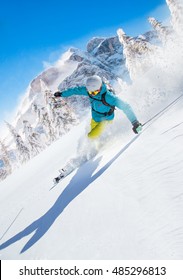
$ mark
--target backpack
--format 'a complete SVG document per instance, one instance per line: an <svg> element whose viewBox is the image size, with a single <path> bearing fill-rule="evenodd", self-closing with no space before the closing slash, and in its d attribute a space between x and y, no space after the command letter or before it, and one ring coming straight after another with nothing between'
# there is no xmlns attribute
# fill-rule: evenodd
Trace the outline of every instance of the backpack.
<svg viewBox="0 0 183 280"><path fill-rule="evenodd" d="M88 93L89 98L93 99L94 100L100 101L106 106L110 107L110 110L108 112L104 112L104 113L96 111L92 106L92 110L99 114L106 116L109 116L113 114L115 109L115 106L110 105L106 100L105 98L107 91L105 92L101 95L101 99L99 99L95 98ZM112 92L114 91L110 90L108 90Z"/></svg>

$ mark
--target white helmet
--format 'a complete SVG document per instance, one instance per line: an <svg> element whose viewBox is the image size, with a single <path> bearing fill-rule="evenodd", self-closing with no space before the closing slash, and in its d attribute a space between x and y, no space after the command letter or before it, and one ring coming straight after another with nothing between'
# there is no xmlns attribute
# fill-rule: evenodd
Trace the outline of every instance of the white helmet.
<svg viewBox="0 0 183 280"><path fill-rule="evenodd" d="M88 77L86 81L86 87L88 91L94 91L100 89L100 88L102 84L102 79L97 75L93 75L95 76Z"/></svg>

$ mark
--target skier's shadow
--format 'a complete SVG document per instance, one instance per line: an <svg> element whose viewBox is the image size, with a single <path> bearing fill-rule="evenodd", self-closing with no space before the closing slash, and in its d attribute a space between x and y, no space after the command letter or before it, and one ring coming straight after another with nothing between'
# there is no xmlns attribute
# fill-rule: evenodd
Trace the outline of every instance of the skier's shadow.
<svg viewBox="0 0 183 280"><path fill-rule="evenodd" d="M2 244L0 246L0 250L5 248L16 242L29 234L33 233L33 235L25 245L20 253L23 253L31 247L47 232L54 222L69 204L75 198L82 192L94 181L105 172L118 157L136 140L139 135L137 135L124 147L107 163L99 170L96 174L92 175L96 169L99 164L101 157L97 159L92 161L92 160L88 162L79 168L76 173L73 177L70 182L64 190L60 195L52 207L42 216L36 220L20 232Z"/></svg>

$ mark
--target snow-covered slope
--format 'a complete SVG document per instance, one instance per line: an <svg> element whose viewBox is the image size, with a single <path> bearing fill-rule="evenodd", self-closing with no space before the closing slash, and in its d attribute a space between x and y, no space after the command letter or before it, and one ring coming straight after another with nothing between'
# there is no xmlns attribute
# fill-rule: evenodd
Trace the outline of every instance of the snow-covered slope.
<svg viewBox="0 0 183 280"><path fill-rule="evenodd" d="M178 102L168 109L165 113L146 125L142 134L135 136L131 131L129 125L124 131L118 118L110 128L111 133L118 127L118 132L115 137L108 133L108 141L95 157L81 166L52 189L52 178L57 175L57 171L77 150L77 144L82 134L84 138L86 124L82 123L71 131L61 139L52 144L49 148L30 161L0 184L0 209L1 213L0 222L1 259L183 259L183 223L182 219L183 205L183 181L182 172L183 164L182 141L183 129L182 114L183 98L180 98Z"/></svg>

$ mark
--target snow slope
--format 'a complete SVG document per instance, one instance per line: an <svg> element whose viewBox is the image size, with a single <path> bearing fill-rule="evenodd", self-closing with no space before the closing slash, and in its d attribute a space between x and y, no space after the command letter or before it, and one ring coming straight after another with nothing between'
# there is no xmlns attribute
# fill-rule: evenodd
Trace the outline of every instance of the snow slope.
<svg viewBox="0 0 183 280"><path fill-rule="evenodd" d="M86 122L82 123L67 134L10 176L4 181L0 183L0 255L1 259L183 259L183 179L182 175L183 165L183 148L182 144L183 130L183 97L178 102L172 106L163 114L145 126L142 134L136 136L132 133L130 124L124 129L117 118L113 123L109 131L114 132L117 126L118 131L115 137L111 135L106 136L108 140L95 157L82 165L57 185L53 189L52 178L58 174L57 170L76 152L78 143L83 141L85 146Z"/></svg>

